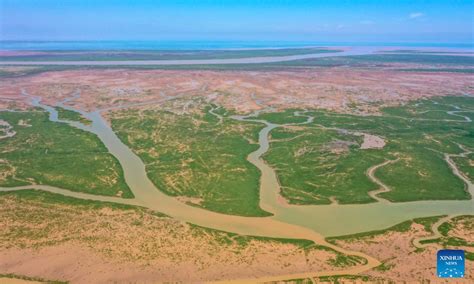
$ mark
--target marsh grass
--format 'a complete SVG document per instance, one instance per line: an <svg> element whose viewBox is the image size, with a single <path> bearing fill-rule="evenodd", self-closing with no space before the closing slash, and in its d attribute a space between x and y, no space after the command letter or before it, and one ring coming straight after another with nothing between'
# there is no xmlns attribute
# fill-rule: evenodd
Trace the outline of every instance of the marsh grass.
<svg viewBox="0 0 474 284"><path fill-rule="evenodd" d="M49 121L47 113L42 111L20 112L6 112L0 112L0 118L8 122L16 132L15 136L1 140L0 167L5 173L0 181L0 186L11 186L33 184L45 184L75 191L79 191L93 194L114 196L122 192L121 196L125 198L134 197L124 179L122 169L117 159L109 153L104 144L93 134L72 127L66 124ZM23 125L19 121L27 121L28 125Z"/></svg>
<svg viewBox="0 0 474 284"><path fill-rule="evenodd" d="M112 126L120 138L139 155L145 164L147 173L154 184L161 190L169 195L190 198L188 204L227 214L247 216L266 216L271 215L259 208L259 183L260 173L256 167L246 160L248 154L258 149L258 132L264 125L254 123L240 122L224 116L222 122L215 116L209 113L211 106L195 100L188 113L178 114L169 111L153 110L146 110L139 113L134 110L123 111L112 116ZM226 109L219 109L220 113L226 114Z"/></svg>
<svg viewBox="0 0 474 284"><path fill-rule="evenodd" d="M32 281L39 282L47 284L63 284L70 283L66 281L48 280L47 280L43 278L36 277L32 277L21 275L9 273L10 274L0 274L0 278L20 279L21 280Z"/></svg>
<svg viewBox="0 0 474 284"><path fill-rule="evenodd" d="M74 111L68 110L64 108L60 107L55 107L55 108L58 112L58 117L60 120L75 121L80 122L86 125L89 125L93 122L83 116L79 113Z"/></svg>
<svg viewBox="0 0 474 284"><path fill-rule="evenodd" d="M329 204L332 197L341 204L374 202L367 193L380 187L366 175L368 169L387 160L398 160L376 170L375 176L390 188L390 191L378 195L393 202L401 202L421 200L461 200L470 198L462 180L455 176L444 158L443 153L458 154L462 152L458 144L470 149L474 149L474 130L473 123L466 123L463 118L447 114L447 111L457 110L455 105L468 112L474 108L474 99L465 97L445 97L432 100L424 100L397 107L383 108L381 116L361 116L346 114L339 114L326 111L313 111L308 114L315 116L314 123L295 127L282 127L272 130L270 150L263 157L275 170L282 188L281 194L292 204ZM354 131L380 136L387 142L383 149L360 149L361 137L353 135ZM471 162L470 158L454 158L459 162L459 168L470 177L472 171ZM271 114L271 120L280 122L288 120L293 112L280 112Z"/></svg>

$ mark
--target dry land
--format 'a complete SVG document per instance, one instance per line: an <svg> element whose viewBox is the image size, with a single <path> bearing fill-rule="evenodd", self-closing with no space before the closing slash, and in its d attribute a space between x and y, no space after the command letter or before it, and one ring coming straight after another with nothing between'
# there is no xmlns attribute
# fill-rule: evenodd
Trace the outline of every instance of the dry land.
<svg viewBox="0 0 474 284"><path fill-rule="evenodd" d="M383 262L383 264L367 273L367 276L378 279L389 279L395 282L404 282L439 281L436 275L436 268L435 257L436 253L439 248L457 249L464 249L466 254L466 278L457 280L460 283L471 283L474 279L474 240L472 237L474 234L474 216L459 216L441 226L450 229L445 231L442 239L436 239L430 243L436 244L422 249L416 247L412 242L417 238L428 236L432 235L431 226L438 218L434 217L419 219L408 221L384 230L348 236L331 238L330 240L335 243L344 247L364 252L375 256Z"/></svg>
<svg viewBox="0 0 474 284"><path fill-rule="evenodd" d="M336 267L348 267L362 263L364 259L343 255L325 247L315 246L311 241L274 239L243 236L207 229L176 221L164 215L138 207L96 202L64 197L60 195L33 191L25 191L13 193L0 193L0 226L9 230L0 230L0 272L81 283L98 283L120 281L143 282L172 281L195 282L264 276L326 270Z"/></svg>

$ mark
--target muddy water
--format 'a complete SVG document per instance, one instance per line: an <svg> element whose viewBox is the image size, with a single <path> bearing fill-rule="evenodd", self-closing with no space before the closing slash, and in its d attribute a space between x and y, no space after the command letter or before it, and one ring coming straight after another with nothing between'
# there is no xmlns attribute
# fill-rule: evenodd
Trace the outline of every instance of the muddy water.
<svg viewBox="0 0 474 284"><path fill-rule="evenodd" d="M51 65L94 66L120 66L143 65L199 65L203 64L207 65L224 64L250 64L269 63L308 59L338 56L363 55L373 53L378 48L366 47L353 47L341 52L333 52L297 55L279 56L257 57L226 59L205 59L183 60L134 60L112 61L0 61L0 65Z"/></svg>

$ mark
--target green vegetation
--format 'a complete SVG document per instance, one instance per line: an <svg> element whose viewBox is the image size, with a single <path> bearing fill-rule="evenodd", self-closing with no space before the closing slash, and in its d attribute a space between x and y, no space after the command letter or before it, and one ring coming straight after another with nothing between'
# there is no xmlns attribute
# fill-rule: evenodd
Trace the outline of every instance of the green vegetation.
<svg viewBox="0 0 474 284"><path fill-rule="evenodd" d="M335 276L326 276L318 277L316 283L324 283L329 282L334 284L347 283L354 283L367 282L374 283L383 282L383 280L375 278L370 276L364 275L339 275ZM307 279L294 279L283 281L283 283L300 284L310 284L315 283L314 279L305 278Z"/></svg>
<svg viewBox="0 0 474 284"><path fill-rule="evenodd" d="M397 69L397 71L410 72L440 72L459 73L474 73L474 69L470 68L406 68L404 69Z"/></svg>
<svg viewBox="0 0 474 284"><path fill-rule="evenodd" d="M251 236L241 235L233 233L220 231L220 230L211 229L204 227L192 224L189 225L192 227L197 228L199 233L206 234L213 236L220 244L224 245L228 245L232 243L235 243L242 247L249 245L250 242L254 240L267 241L274 241L278 240L278 242L286 244L291 244L296 246L304 250L316 249L332 251L332 252L336 253L338 252L329 248L317 245L315 245L313 241L300 239L271 238L269 237ZM223 232L226 235L222 235Z"/></svg>
<svg viewBox="0 0 474 284"><path fill-rule="evenodd" d="M60 107L55 107L55 108L58 112L58 117L60 120L75 121L80 122L86 125L89 125L93 122L91 121L80 114L80 113L73 111Z"/></svg>
<svg viewBox="0 0 474 284"><path fill-rule="evenodd" d="M474 66L474 58L471 56L443 55L422 54L373 54L369 55L363 55L319 58L299 60L284 62L280 62L269 64L274 65L293 67L300 66L313 67L335 67L339 66L358 67L382 67L385 65L392 63L409 63L414 64L437 65L470 66Z"/></svg>
<svg viewBox="0 0 474 284"><path fill-rule="evenodd" d="M446 215L441 215L443 216L435 216L431 217L417 218L413 219L413 222L424 226L425 231L432 233L433 233L432 228L433 224L434 224L440 219L444 217L446 217Z"/></svg>
<svg viewBox="0 0 474 284"><path fill-rule="evenodd" d="M391 232L399 232L401 233L409 231L411 227L414 223L418 224L423 225L426 232L432 233L431 226L439 220L446 216L432 216L434 217L413 218L415 219L405 221L385 229L365 232L341 236L330 237L326 238L327 241L334 244L338 241L348 241L359 240L365 238L370 238L381 235Z"/></svg>
<svg viewBox="0 0 474 284"><path fill-rule="evenodd" d="M458 216L453 218L449 221L442 224L438 229L440 233L441 233L443 237L448 237L450 233L452 230L460 225L466 230L469 231L474 231L474 215L461 215L463 216ZM474 246L474 243L470 245L470 246Z"/></svg>
<svg viewBox="0 0 474 284"><path fill-rule="evenodd" d="M362 281L366 282L368 281L372 281L376 280L369 276L363 275L338 275L336 276L327 276L319 277L319 281L322 282L330 282L334 284L352 282L357 281L355 282Z"/></svg>
<svg viewBox="0 0 474 284"><path fill-rule="evenodd" d="M287 109L287 110L277 113L272 112L264 113L263 113L257 118L265 120L271 123L278 124L283 124L302 123L306 121L307 121L307 117L302 112L300 115L296 116L294 112L298 110L291 109Z"/></svg>
<svg viewBox="0 0 474 284"><path fill-rule="evenodd" d="M408 49L400 49L396 50L392 50L380 51L380 53L396 54L400 53L417 54L461 54L470 53L472 52L466 51L467 52L461 51L458 52L454 51L432 51L426 50Z"/></svg>
<svg viewBox="0 0 474 284"><path fill-rule="evenodd" d="M271 283L283 283L300 284L312 284L314 283L312 279L307 278L305 279L291 279L283 281L273 282L268 282Z"/></svg>
<svg viewBox="0 0 474 284"><path fill-rule="evenodd" d="M148 210L141 207L131 205L115 203L113 202L97 201L70 197L59 194L52 193L40 190L30 189L32 190L4 191L0 191L0 198L8 197L12 197L16 198L17 202L23 203L34 202L38 202L42 204L52 204L69 205L79 207L83 208L81 209L93 210L105 208L110 208L124 210ZM152 212L155 214L160 214L157 216L166 217L166 215L156 212Z"/></svg>
<svg viewBox="0 0 474 284"><path fill-rule="evenodd" d="M18 279L22 280L39 282L47 284L65 284L70 282L63 281L51 280L47 280L42 278L25 276L21 275L13 274L9 273L11 274L0 274L0 279L3 278Z"/></svg>
<svg viewBox="0 0 474 284"><path fill-rule="evenodd" d="M440 233L442 234L442 238L423 240L419 242L422 244L438 244L445 248L474 247L474 243L468 241L461 236L453 236L451 232L454 228L462 228L465 230L464 234L467 235L471 234L474 230L474 216L467 215L465 216L458 216L449 221L442 224L439 228ZM432 233L431 226L441 218L446 216L435 216L433 217L417 218L403 222L383 230L379 230L354 234L350 235L332 237L326 238L327 241L336 245L338 241L358 241L362 239L371 238L391 232L408 232L410 229L413 223L415 223L423 225L426 232ZM383 264L375 269L385 271L391 268L390 264ZM466 258L470 260L474 260L474 253L466 251Z"/></svg>
<svg viewBox="0 0 474 284"><path fill-rule="evenodd" d="M122 170L116 158L111 155L101 141L93 134L72 127L63 123L50 122L47 112L37 111L28 112L0 112L0 119L8 122L16 133L13 137L0 139L0 186L11 186L35 184L42 184L54 186L70 190L102 195L120 195L126 199L134 196L125 182Z"/></svg>
<svg viewBox="0 0 474 284"><path fill-rule="evenodd" d="M249 64L207 64L185 65L135 65L119 66L115 65L103 66L53 66L34 66L26 64L22 66L15 66L15 68L23 68L23 70L11 70L10 65L0 69L0 78L9 78L27 76L49 71L74 70L120 69L124 68L142 70L262 70L300 70L305 67L309 68L330 67L373 68L383 68L389 66L393 63L421 64L426 66L401 68L397 65L394 70L405 72L442 72L473 73L474 57L470 56L461 56L446 54L437 55L426 53L404 53L400 54L381 54L350 56L338 56L269 63ZM0 57L2 61L10 60L15 61L21 60L40 61L96 60L100 61L115 60L154 60L197 59L235 58L263 56L279 56L330 52L334 50L315 48L303 48L301 49L259 50L211 51L164 51L118 52L114 53L94 52L79 54L52 53L40 55L5 57Z"/></svg>
<svg viewBox="0 0 474 284"><path fill-rule="evenodd" d="M367 193L380 187L366 175L368 169L387 160L397 160L376 170L375 176L390 188L390 192L381 193L379 196L394 202L422 200L457 200L470 198L461 179L454 175L444 158L444 153L458 154L463 152L458 144L470 149L474 149L474 128L472 123L466 123L463 118L448 114L447 111L456 111L455 105L465 111L474 110L474 99L467 97L445 97L434 100L423 100L402 106L382 109L383 116L361 116L333 113L325 111L314 111L307 113L315 117L314 122L310 124L277 128L271 132L271 142L270 149L263 157L275 170L282 187L281 194L292 204L329 204L334 197L339 203L365 203L373 201ZM362 132L382 137L387 143L383 149L361 149ZM288 120L292 112L272 113L271 120L280 122ZM470 160L466 159L459 167L466 172L472 172L469 166Z"/></svg>
<svg viewBox="0 0 474 284"><path fill-rule="evenodd" d="M374 268L374 270L381 271L387 271L393 268L395 265L390 263L384 262L378 266Z"/></svg>
<svg viewBox="0 0 474 284"><path fill-rule="evenodd" d="M444 247L458 247L463 246L474 247L474 243L470 243L464 239L455 237L444 237L440 238L434 239L429 239L420 241L421 244L426 244L435 243L439 244Z"/></svg>
<svg viewBox="0 0 474 284"><path fill-rule="evenodd" d="M21 77L30 76L50 71L60 71L64 70L79 69L75 66L0 66L0 79L5 78L14 78Z"/></svg>
<svg viewBox="0 0 474 284"><path fill-rule="evenodd" d="M0 233L0 247L38 248L58 245L69 241L88 242L101 241L94 236L98 229L110 226L109 220L105 220L108 212L116 212L122 215L120 219L122 225L126 226L134 221L141 220L144 216L169 219L166 215L142 207L74 198L38 190L20 190L22 191L0 192L0 212L3 223L1 225L7 228ZM131 220L127 219L128 215Z"/></svg>
<svg viewBox="0 0 474 284"><path fill-rule="evenodd" d="M453 157L452 159L456 164L462 173L464 173L467 178L472 182L474 182L474 153L469 153L471 154L466 155L466 157Z"/></svg>
<svg viewBox="0 0 474 284"><path fill-rule="evenodd" d="M135 110L122 111L113 115L112 120L112 126L122 141L131 147L141 158L145 164L147 173L154 184L161 190L170 195L183 197L190 204L223 213L246 216L266 216L270 215L259 207L259 180L260 174L257 168L246 160L247 155L258 148L258 132L263 126L262 124L241 122L225 117L221 120L209 113L211 106L205 106L201 101L181 102L186 105L187 113L180 114L161 110L147 110L139 112Z"/></svg>
<svg viewBox="0 0 474 284"><path fill-rule="evenodd" d="M371 152L365 152L357 149L362 137L341 133L336 130L326 130L314 125L305 126L278 128L271 132L271 148L263 157L275 170L281 185L281 193L290 203L299 204L331 204L330 198L334 196L341 203L365 203L373 201L365 192L377 189L377 185L371 183L365 175L365 171L372 165L382 162L383 158ZM345 156L343 162L341 156ZM354 155L347 155L349 153Z"/></svg>
<svg viewBox="0 0 474 284"><path fill-rule="evenodd" d="M363 232L349 235L330 237L326 238L327 241L331 243L335 244L336 241L341 240L348 240L346 241L354 240L358 240L364 238L369 238L384 234L390 232L406 232L410 230L412 224L413 224L414 220L409 220L395 225L386 229L370 231L368 232Z"/></svg>
<svg viewBox="0 0 474 284"><path fill-rule="evenodd" d="M190 226L200 229L199 233L211 235L215 239L222 245L228 245L237 243L241 248L249 245L251 241L260 240L258 241L275 242L294 245L307 252L311 250L323 250L331 253L336 256L328 261L329 264L336 267L345 267L354 266L362 264L366 264L367 260L358 256L350 255L345 255L331 248L315 244L313 241L300 239L295 239L273 238L268 237L246 236L226 232L224 236L221 231L206 228L195 225Z"/></svg>
<svg viewBox="0 0 474 284"><path fill-rule="evenodd" d="M444 237L448 236L449 231L452 230L453 226L450 222L446 222L442 224L441 224L438 229L442 236L444 236Z"/></svg>
<svg viewBox="0 0 474 284"><path fill-rule="evenodd" d="M143 51L78 51L74 52L66 51L48 51L40 54L30 55L0 56L0 61L90 61L103 61L126 60L183 60L206 59L224 59L254 57L262 57L281 56L339 52L342 50L334 50L323 48L284 48L281 49L225 50L165 50Z"/></svg>
<svg viewBox="0 0 474 284"><path fill-rule="evenodd" d="M349 58L356 61L372 62L383 63L390 63L394 62L401 63L432 64L460 65L465 65L470 66L474 65L474 57L470 56L444 55L423 54L420 53L416 54L377 54L369 55L353 56Z"/></svg>
<svg viewBox="0 0 474 284"><path fill-rule="evenodd" d="M348 256L340 254L338 254L335 259L332 259L328 262L332 265L336 267L342 267L355 266L361 264L365 264L366 262L366 260L357 256Z"/></svg>
<svg viewBox="0 0 474 284"><path fill-rule="evenodd" d="M445 248L450 248L469 247L474 248L474 242L471 242L464 237L471 235L474 231L474 215L465 215L463 216L458 216L442 224L438 229L442 236L439 238L420 241L421 244L426 244L435 243ZM465 251L466 259L474 261L474 253L469 251ZM461 236L458 236L453 230L461 227L463 232Z"/></svg>

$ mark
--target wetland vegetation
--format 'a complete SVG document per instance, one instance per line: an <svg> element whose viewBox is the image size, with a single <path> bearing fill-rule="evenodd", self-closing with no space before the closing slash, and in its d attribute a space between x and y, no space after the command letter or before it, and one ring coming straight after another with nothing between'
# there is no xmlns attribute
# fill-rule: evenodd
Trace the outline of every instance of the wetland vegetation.
<svg viewBox="0 0 474 284"><path fill-rule="evenodd" d="M236 58L281 56L339 52L342 50L312 47L314 48L289 48L269 49L213 50L166 50L120 51L96 51L92 50L88 51L38 51L37 54L6 56L0 56L0 61L94 61L131 60L184 60L207 59L225 59Z"/></svg>
<svg viewBox="0 0 474 284"><path fill-rule="evenodd" d="M259 208L259 180L260 174L257 168L246 160L247 155L258 148L258 132L264 126L256 123L239 122L229 118L213 115L210 111L212 106L206 105L198 101L193 101L184 104L185 112L180 113L164 110L129 110L118 112L112 116L112 126L120 138L138 154L145 164L147 173L154 184L161 190L170 195L175 196L190 204L223 213L246 216L266 216L271 215Z"/></svg>
<svg viewBox="0 0 474 284"><path fill-rule="evenodd" d="M396 232L400 233L409 231L413 224L418 224L423 225L425 231L432 233L431 227L436 221L445 216L433 216L431 217L417 218L410 220L405 221L385 229L378 230L353 234L350 235L338 236L326 238L327 241L331 243L336 243L336 241L351 241L366 238L371 238L388 233L392 232Z"/></svg>
<svg viewBox="0 0 474 284"><path fill-rule="evenodd" d="M471 70L474 65L474 56L448 55L439 56L439 55L415 53L405 53L403 54L378 54L360 55L337 57L329 57L310 59L298 60L283 62L269 63L264 66L268 67L272 66L301 67L336 67L340 66L351 67L383 67L384 65L397 64L416 64L428 66L431 66L430 69L436 69L437 65L445 66L449 66L448 70L453 68L458 70L463 70L467 68ZM441 70L447 68L441 66Z"/></svg>
<svg viewBox="0 0 474 284"><path fill-rule="evenodd" d="M13 186L35 184L45 184L71 190L95 194L113 196L117 195L126 198L131 198L133 195L124 179L122 169L116 158L110 154L102 142L94 134L74 128L64 123L51 122L46 112L34 110L22 112L6 111L0 112L0 119L12 126L16 135L1 140L0 165L1 170L0 181L0 186Z"/></svg>
<svg viewBox="0 0 474 284"><path fill-rule="evenodd" d="M57 284L65 284L70 283L66 281L48 280L38 277L32 277L21 275L9 273L10 274L0 274L0 280L11 279L11 281L6 281L7 284L9 282L16 283L20 281L19 283L23 283L24 280L26 284L31 283L36 283Z"/></svg>
<svg viewBox="0 0 474 284"><path fill-rule="evenodd" d="M449 248L464 247L468 248L465 253L466 253L466 259L474 261L474 243L469 236L474 230L474 215L465 215L461 216L457 216L446 222L440 225L438 229L442 237L432 239L422 240L419 242L422 244L428 244L432 243L437 244L445 248ZM468 235L464 234L469 231Z"/></svg>
<svg viewBox="0 0 474 284"><path fill-rule="evenodd" d="M466 176L471 182L474 182L474 153L470 153L464 157L453 157L453 160L460 169Z"/></svg>
<svg viewBox="0 0 474 284"><path fill-rule="evenodd" d="M444 153L451 154L459 154L464 152L461 147L474 149L474 126L461 117L446 112L463 110L472 113L474 100L467 97L445 97L434 100L428 100L410 103L404 106L384 108L379 116L361 116L333 113L326 111L314 111L307 113L315 117L314 122L306 125L288 126L277 128L271 132L271 147L263 158L275 169L282 187L280 192L290 203L301 204L328 204L333 199L340 203L364 203L374 201L367 193L380 187L365 174L369 168L388 160L396 161L377 169L375 176L391 190L378 195L393 202L399 202L420 200L467 199L471 198L461 179L454 175L445 159ZM359 133L367 133L381 137L387 142L383 149L361 149L363 137ZM283 121L288 116L288 112L280 112L281 119L277 119L278 113L271 114L273 121ZM469 175L469 165L470 161L467 157L460 166Z"/></svg>
<svg viewBox="0 0 474 284"><path fill-rule="evenodd" d="M90 125L92 122L88 119L81 115L80 113L66 109L62 107L55 107L58 113L58 119L63 120L71 121L75 121L80 122L85 125Z"/></svg>
<svg viewBox="0 0 474 284"><path fill-rule="evenodd" d="M280 183L282 196L292 204L328 204L335 201L342 204L367 203L376 201L367 193L378 189L379 185L367 175L367 170L388 160L394 161L377 169L373 175L391 190L379 193L380 197L395 202L423 200L458 200L470 198L463 181L454 175L445 159L445 154L456 155L474 147L473 138L474 128L466 120L474 108L473 98L454 96L412 102L402 106L382 108L380 115L364 116L313 110L296 116L294 109L260 114L257 118L283 125L270 132L270 149L263 157L275 170ZM258 148L257 141L262 124L246 121L234 121L225 109L198 101L188 103L180 102L188 109L181 114L170 110L126 110L112 115L112 125L123 141L134 149L146 164L148 174L157 187L170 195L177 196L187 203L219 212L247 216L267 216L258 206L259 171L246 160L247 155ZM374 135L386 141L385 147L362 149L366 134ZM471 175L471 153L465 157L452 157L467 176ZM307 115L314 116L314 121L305 125Z"/></svg>

